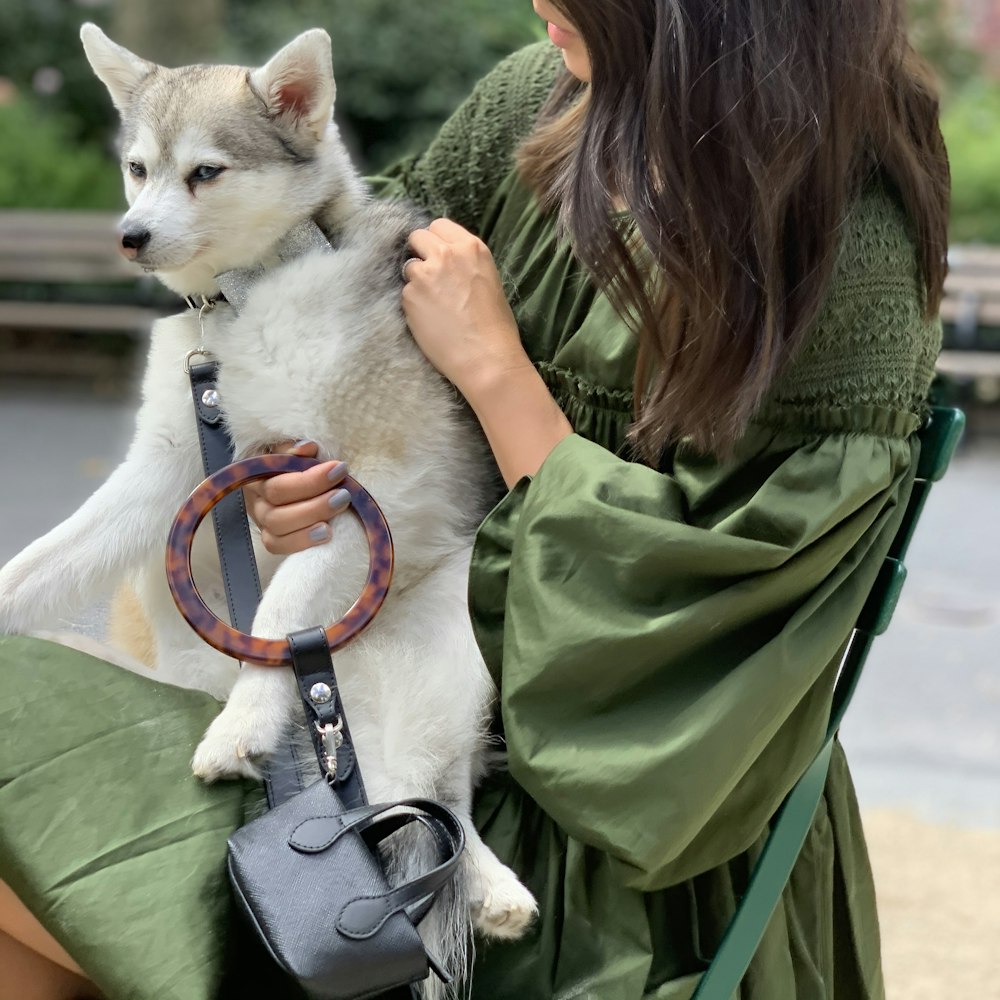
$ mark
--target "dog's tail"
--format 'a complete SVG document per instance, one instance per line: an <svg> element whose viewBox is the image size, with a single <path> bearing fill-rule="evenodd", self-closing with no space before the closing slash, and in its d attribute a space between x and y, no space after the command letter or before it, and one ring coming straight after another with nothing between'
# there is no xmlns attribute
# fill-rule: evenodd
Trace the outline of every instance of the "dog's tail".
<svg viewBox="0 0 1000 1000"><path fill-rule="evenodd" d="M451 985L445 986L432 971L420 988L423 1000L461 1000L468 996L468 975L474 955L474 947L466 880L460 871L440 890L430 911L418 926L418 932L428 951L440 966L453 977ZM429 834L418 827L396 833L383 847L383 859L390 883L397 884L422 874L438 863Z"/></svg>

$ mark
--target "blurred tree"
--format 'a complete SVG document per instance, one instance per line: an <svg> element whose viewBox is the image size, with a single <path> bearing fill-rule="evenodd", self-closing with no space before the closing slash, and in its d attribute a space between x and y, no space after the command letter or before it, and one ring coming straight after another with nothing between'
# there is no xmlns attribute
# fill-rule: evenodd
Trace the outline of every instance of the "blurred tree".
<svg viewBox="0 0 1000 1000"><path fill-rule="evenodd" d="M982 59L966 42L962 36L956 5L948 0L908 0L908 10L911 42L918 52L926 58L938 75L945 89L946 94L974 77L980 72Z"/></svg>
<svg viewBox="0 0 1000 1000"><path fill-rule="evenodd" d="M151 0L131 0L113 4L114 15L109 33L119 43L153 61L171 66L216 60L221 47L226 7L226 0L172 0L166 2Z"/></svg>
<svg viewBox="0 0 1000 1000"><path fill-rule="evenodd" d="M116 118L105 91L87 64L77 35L83 20L94 20L117 39L147 57L173 65L202 60L259 64L298 33L314 25L326 28L332 36L339 89L336 115L346 136L369 169L421 144L488 69L509 52L545 34L528 0L425 0L421 3L375 0L168 0L0 0L0 76L10 79L21 96L0 111L0 195L7 206L20 196L25 204L102 205L119 200L117 175L105 159L108 186L93 179L101 156L92 148L95 141L109 148ZM1000 160L1000 97L976 81L980 60L965 43L951 0L908 0L913 42L940 74L947 96L943 123L955 175L955 237L1000 240L1000 205L994 167ZM74 169L85 179L76 185Z"/></svg>
<svg viewBox="0 0 1000 1000"><path fill-rule="evenodd" d="M333 38L335 65L341 85L337 119L367 165L374 165L424 141L485 72L509 52L545 34L528 0L498 3L493 0L438 0L416 4L401 4L396 0L293 0L280 4L265 0L0 0L0 74L7 77L23 92L32 91L39 69L54 68L48 80L62 83L35 95L40 111L64 113L74 138L108 142L116 119L103 88L87 65L77 33L84 20L94 20L113 37L142 56L171 65L200 61L226 61L258 65L299 32L315 26L327 28Z"/></svg>
<svg viewBox="0 0 1000 1000"><path fill-rule="evenodd" d="M527 0L498 3L493 0L447 0L402 4L395 0L296 0L277 6L269 0L229 0L227 33L229 57L259 63L303 29L323 26L332 37L338 86L337 121L369 167L382 166L386 160L423 143L486 71L511 51L544 36L543 26Z"/></svg>
<svg viewBox="0 0 1000 1000"><path fill-rule="evenodd" d="M72 125L65 116L53 113L40 115L34 100L22 98L0 107L0 208L95 209L117 210L125 204L119 172L96 145L76 145Z"/></svg>
<svg viewBox="0 0 1000 1000"><path fill-rule="evenodd" d="M949 153L952 171L952 214L951 237L954 242L983 242L1000 244L1000 181L997 174L1000 161L1000 85L979 81L963 88L949 104L942 119L942 127Z"/></svg>
<svg viewBox="0 0 1000 1000"><path fill-rule="evenodd" d="M112 114L104 87L94 76L84 56L79 38L79 26L86 20L93 20L107 30L111 11L108 4L87 0L70 4L63 0L0 0L0 74L10 80L22 93L33 95L35 109L41 113L58 113L63 116L63 126L70 141L106 136ZM35 84L40 71L54 70L57 76L43 94L36 91ZM0 162L6 153L0 150Z"/></svg>

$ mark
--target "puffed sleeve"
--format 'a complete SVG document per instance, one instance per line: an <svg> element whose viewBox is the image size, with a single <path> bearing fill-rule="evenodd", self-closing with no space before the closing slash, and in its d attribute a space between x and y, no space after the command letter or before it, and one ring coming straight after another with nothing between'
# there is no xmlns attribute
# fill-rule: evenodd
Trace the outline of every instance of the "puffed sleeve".
<svg viewBox="0 0 1000 1000"><path fill-rule="evenodd" d="M650 892L712 868L743 851L757 836L820 745L827 724L833 683L843 647L894 533L913 477L916 416L860 406L853 411L832 411L806 431L759 424L750 430L731 459L721 464L681 450L664 472L628 462L576 434L559 443L533 479L520 481L479 530L470 582L470 608L481 645L499 686L511 775L569 835L621 859L629 886Z"/></svg>

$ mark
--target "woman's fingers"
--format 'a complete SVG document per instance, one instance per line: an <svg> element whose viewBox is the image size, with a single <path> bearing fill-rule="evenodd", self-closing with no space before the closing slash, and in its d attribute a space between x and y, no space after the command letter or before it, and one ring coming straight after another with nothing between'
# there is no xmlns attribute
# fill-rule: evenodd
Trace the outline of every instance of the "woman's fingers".
<svg viewBox="0 0 1000 1000"><path fill-rule="evenodd" d="M466 395L477 390L474 383L484 384L504 375L513 366L531 365L521 343L517 323L506 297L503 281L489 247L474 234L448 219L437 219L425 229L414 230L409 237L409 249L418 259L406 263L401 303L412 337L434 367Z"/></svg>
<svg viewBox="0 0 1000 1000"><path fill-rule="evenodd" d="M331 460L300 473L286 473L246 486L244 490L248 513L260 529L264 546L270 553L285 555L328 542L332 535L329 521L347 509L350 503L349 493L338 485L349 475L346 463ZM275 448L276 452L315 456L318 450L315 442L285 443Z"/></svg>
<svg viewBox="0 0 1000 1000"><path fill-rule="evenodd" d="M442 238L426 229L419 229L412 232L409 237L408 246L413 255L425 261L448 245Z"/></svg>
<svg viewBox="0 0 1000 1000"><path fill-rule="evenodd" d="M447 218L437 218L426 228L429 233L447 243L470 243L479 240L472 233L454 221Z"/></svg>
<svg viewBox="0 0 1000 1000"><path fill-rule="evenodd" d="M304 528L282 535L276 535L266 528L261 528L261 539L268 552L277 555L288 555L329 542L332 537L332 528L330 524L324 521L312 524Z"/></svg>

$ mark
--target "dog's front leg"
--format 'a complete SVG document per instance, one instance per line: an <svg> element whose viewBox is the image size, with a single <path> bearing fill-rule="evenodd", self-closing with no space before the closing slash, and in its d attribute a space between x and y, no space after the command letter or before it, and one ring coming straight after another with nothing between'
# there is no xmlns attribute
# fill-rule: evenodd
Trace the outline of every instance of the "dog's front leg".
<svg viewBox="0 0 1000 1000"><path fill-rule="evenodd" d="M149 554L157 543L165 544L168 526L192 480L191 458L180 448L148 449L137 440L125 460L102 485L74 514L22 551L0 571L0 634L23 633L39 627L51 628L62 619L72 617L109 591L125 568Z"/></svg>
<svg viewBox="0 0 1000 1000"><path fill-rule="evenodd" d="M302 716L293 670L288 667L264 667L245 664L222 712L212 723L193 757L192 770L207 782L230 777L260 777L260 764L286 740L294 723ZM302 629L331 624L335 609L353 595L341 569L348 536L356 534L356 525L338 523L333 542L287 557L278 569L265 592L254 621L253 635L279 639Z"/></svg>

